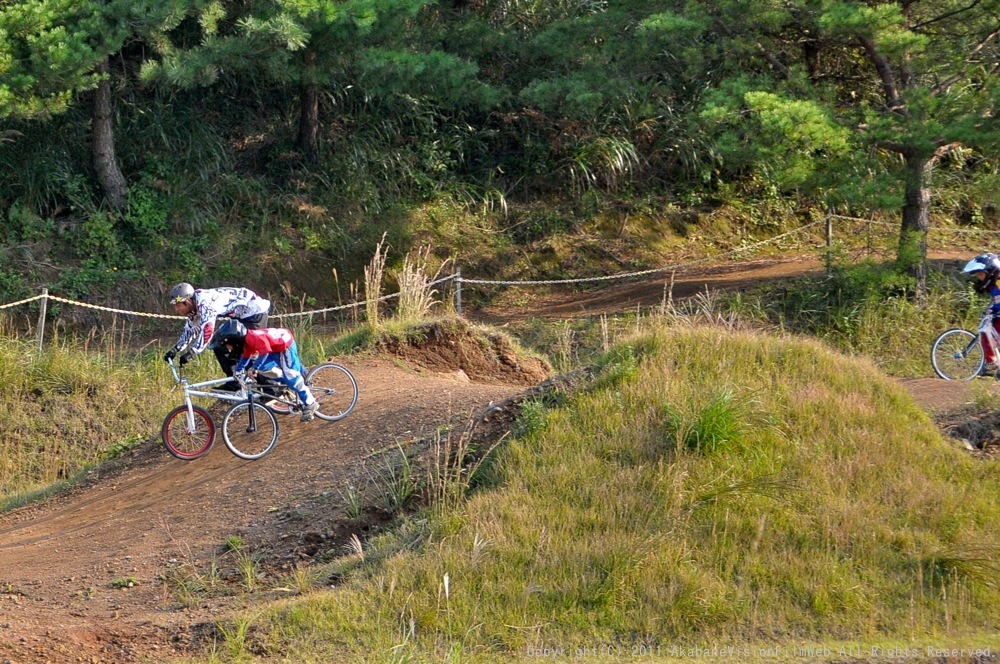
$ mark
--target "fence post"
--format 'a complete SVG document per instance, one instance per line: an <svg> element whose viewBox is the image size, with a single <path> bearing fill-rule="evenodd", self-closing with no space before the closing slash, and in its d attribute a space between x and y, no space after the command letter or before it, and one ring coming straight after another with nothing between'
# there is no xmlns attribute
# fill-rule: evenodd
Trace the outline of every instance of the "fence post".
<svg viewBox="0 0 1000 664"><path fill-rule="evenodd" d="M40 311L38 323L38 350L40 354L43 348L44 330L46 321L48 290L47 288L43 288L41 300Z"/></svg>
<svg viewBox="0 0 1000 664"><path fill-rule="evenodd" d="M457 315L461 317L462 315L462 283L461 268L456 266L455 275L455 307Z"/></svg>
<svg viewBox="0 0 1000 664"><path fill-rule="evenodd" d="M871 215L867 221L867 256L870 260L872 253L872 226L873 218Z"/></svg>
<svg viewBox="0 0 1000 664"><path fill-rule="evenodd" d="M832 271L832 255L833 227L832 216L828 211L826 218L826 273L828 277Z"/></svg>

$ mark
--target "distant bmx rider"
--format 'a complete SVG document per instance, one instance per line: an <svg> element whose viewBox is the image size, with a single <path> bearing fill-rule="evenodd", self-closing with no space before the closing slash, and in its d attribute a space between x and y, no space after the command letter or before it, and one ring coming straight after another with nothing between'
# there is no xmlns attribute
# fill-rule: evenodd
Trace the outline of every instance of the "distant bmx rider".
<svg viewBox="0 0 1000 664"><path fill-rule="evenodd" d="M260 329L266 327L271 302L247 288L233 288L195 289L190 283L182 282L173 287L169 295L169 301L177 314L188 317L177 343L163 355L167 362L182 352L179 362L182 366L190 360L192 354L199 354L205 350L215 331L216 318L238 319L246 329ZM225 375L231 377L238 360L238 354L232 354L223 346L214 350L217 360ZM222 389L236 390L238 386L234 381L223 385Z"/></svg>
<svg viewBox="0 0 1000 664"><path fill-rule="evenodd" d="M301 421L313 420L317 405L316 399L305 383L302 366L295 340L290 330L282 328L273 328L249 330L238 320L230 319L221 323L211 340L208 347L214 350L222 348L233 354L239 354L240 358L234 369L234 376L245 375L247 371L265 372L276 367L280 369L280 375L276 379L297 393L302 407Z"/></svg>
<svg viewBox="0 0 1000 664"><path fill-rule="evenodd" d="M968 262L963 269L962 273L973 278L972 284L976 292L990 295L991 301L988 311L993 315L993 327L1000 333L1000 286L998 282L1000 278L1000 258L992 253L985 253L977 256ZM985 337L982 341L985 363L984 370L996 372L998 368L998 364L995 350Z"/></svg>

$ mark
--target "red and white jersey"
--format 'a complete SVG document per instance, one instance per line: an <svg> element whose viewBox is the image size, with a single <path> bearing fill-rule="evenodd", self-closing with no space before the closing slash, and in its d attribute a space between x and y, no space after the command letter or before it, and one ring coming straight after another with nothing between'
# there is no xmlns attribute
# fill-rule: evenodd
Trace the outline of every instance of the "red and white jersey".
<svg viewBox="0 0 1000 664"><path fill-rule="evenodd" d="M248 288L230 288L224 287L212 289L197 289L194 294L195 309L190 314L179 339L174 348L179 351L189 346L189 350L197 354L203 351L214 333L216 318L221 317L240 319L268 312L272 303Z"/></svg>

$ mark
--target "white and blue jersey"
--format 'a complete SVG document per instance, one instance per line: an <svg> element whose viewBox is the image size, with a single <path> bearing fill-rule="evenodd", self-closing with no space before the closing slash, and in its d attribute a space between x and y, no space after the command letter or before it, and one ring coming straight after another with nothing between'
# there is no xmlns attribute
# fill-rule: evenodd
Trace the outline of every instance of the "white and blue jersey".
<svg viewBox="0 0 1000 664"><path fill-rule="evenodd" d="M272 303L248 288L234 288L224 287L211 289L196 289L193 296L195 308L189 315L181 334L173 348L178 352L186 348L197 355L204 351L214 332L216 319L222 317L241 319L267 313Z"/></svg>

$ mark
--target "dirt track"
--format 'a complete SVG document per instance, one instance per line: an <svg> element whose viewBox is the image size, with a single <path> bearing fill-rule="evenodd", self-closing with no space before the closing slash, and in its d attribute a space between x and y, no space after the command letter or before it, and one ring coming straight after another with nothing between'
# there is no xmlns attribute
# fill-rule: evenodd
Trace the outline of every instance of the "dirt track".
<svg viewBox="0 0 1000 664"><path fill-rule="evenodd" d="M151 440L115 466L94 474L83 486L48 502L0 515L0 662L149 661L182 654L206 633L202 626L224 616L233 605L232 598L211 595L187 606L162 576L190 569L209 569L214 557L224 569L222 582L233 582L233 565L219 549L228 536L239 535L252 545L267 551L272 570L288 569L315 553L340 548L349 532L329 515L346 484L358 477L360 461L373 451L432 433L442 422L467 420L470 413L522 392L526 386L501 382L470 382L437 366L438 372L415 370L390 359L366 359L347 362L359 379L361 399L356 410L346 421L301 423L289 416L281 420L281 437L276 451L259 462L244 462L231 455L220 440L206 457L192 462L176 461ZM663 296L662 278L642 284L620 285L579 298L551 299L533 308L533 315L562 316L580 312L582 303L587 313L656 304ZM744 269L730 268L725 283L736 285L819 270L818 263L801 260L788 263L753 264ZM930 379L905 383L922 402L932 405L965 403L969 398L968 385ZM716 286L718 274L675 281L675 298Z"/></svg>
<svg viewBox="0 0 1000 664"><path fill-rule="evenodd" d="M92 477L86 486L49 502L0 516L0 657L16 661L129 661L181 653L192 637L191 627L218 617L229 602L222 597L187 609L160 579L165 571L192 564L207 569L227 537L238 534L253 543L286 542L272 553L288 567L303 549L335 538L318 524L288 519L300 502L338 494L356 474L359 459L372 452L434 431L442 422L466 419L471 412L524 390L524 386L473 384L447 374L411 371L385 359L349 363L360 383L361 397L356 411L341 423L300 423L293 415L280 419L281 437L275 452L259 462L242 461L230 454L220 440L207 456L188 463L171 458L153 441L136 451L126 465ZM130 579L139 582L131 587L114 587Z"/></svg>

